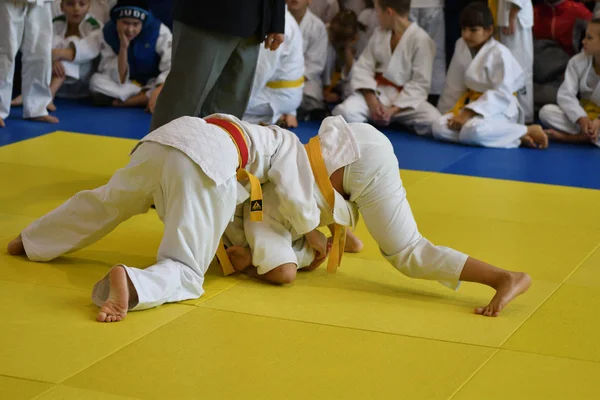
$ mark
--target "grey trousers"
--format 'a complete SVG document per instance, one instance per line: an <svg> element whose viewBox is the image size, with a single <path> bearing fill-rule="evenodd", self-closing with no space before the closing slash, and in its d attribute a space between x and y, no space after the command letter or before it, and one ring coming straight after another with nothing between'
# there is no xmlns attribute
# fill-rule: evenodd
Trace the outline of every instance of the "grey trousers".
<svg viewBox="0 0 600 400"><path fill-rule="evenodd" d="M244 38L206 31L175 21L172 51L172 67L157 101L157 105L152 120L151 131L181 116L197 116L202 117L216 112L231 114L241 118L245 111L251 91L258 57L260 43L256 37Z"/></svg>

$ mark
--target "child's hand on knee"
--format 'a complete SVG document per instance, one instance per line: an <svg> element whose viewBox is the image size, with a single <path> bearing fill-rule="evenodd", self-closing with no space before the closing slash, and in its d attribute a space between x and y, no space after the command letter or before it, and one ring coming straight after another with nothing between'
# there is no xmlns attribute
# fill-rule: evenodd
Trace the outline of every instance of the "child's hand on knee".
<svg viewBox="0 0 600 400"><path fill-rule="evenodd" d="M592 121L591 122L590 127L588 135L590 139L594 142L598 139L600 131L600 119L596 119Z"/></svg>
<svg viewBox="0 0 600 400"><path fill-rule="evenodd" d="M590 128L591 130L592 120L591 122L587 116L586 117L582 117L577 120L577 124L579 127L581 133L589 136Z"/></svg>
<svg viewBox="0 0 600 400"><path fill-rule="evenodd" d="M469 109L463 109L458 115L453 117L448 120L448 127L453 130L460 131L465 124L472 118L477 114L473 111Z"/></svg>
<svg viewBox="0 0 600 400"><path fill-rule="evenodd" d="M59 78L64 78L65 76L65 70L62 61L54 61L53 64L53 75Z"/></svg>

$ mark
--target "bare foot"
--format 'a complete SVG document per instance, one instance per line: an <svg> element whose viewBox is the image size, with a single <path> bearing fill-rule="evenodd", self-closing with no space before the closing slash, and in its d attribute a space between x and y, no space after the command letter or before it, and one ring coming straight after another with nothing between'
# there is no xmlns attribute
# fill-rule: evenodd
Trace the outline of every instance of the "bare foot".
<svg viewBox="0 0 600 400"><path fill-rule="evenodd" d="M521 144L526 147L542 149L546 149L548 146L548 137L540 125L531 125L527 127L527 132L521 139Z"/></svg>
<svg viewBox="0 0 600 400"><path fill-rule="evenodd" d="M239 272L244 270L252 265L252 254L250 248L248 248L237 246L231 246L226 250L232 264L235 270Z"/></svg>
<svg viewBox="0 0 600 400"><path fill-rule="evenodd" d="M130 288L131 284L124 268L120 266L114 268L109 272L110 290L109 296L98 313L96 320L99 322L118 322L124 319L127 313L130 295Z"/></svg>
<svg viewBox="0 0 600 400"><path fill-rule="evenodd" d="M484 307L477 308L474 310L475 314L496 317L505 306L517 296L527 291L531 284L531 278L528 274L519 272L508 272L505 278L496 288L497 292L488 305Z"/></svg>
<svg viewBox="0 0 600 400"><path fill-rule="evenodd" d="M282 117L284 123L287 128L294 128L298 127L298 122L296 117L292 115L284 114Z"/></svg>
<svg viewBox="0 0 600 400"><path fill-rule="evenodd" d="M47 110L50 112L55 112L57 109L54 103L52 102L50 102L47 106Z"/></svg>
<svg viewBox="0 0 600 400"><path fill-rule="evenodd" d="M349 229L347 229L346 232L346 240L344 250L344 252L353 253L357 253L363 250L363 244L361 240Z"/></svg>
<svg viewBox="0 0 600 400"><path fill-rule="evenodd" d="M25 251L21 235L19 233L19 236L11 241L8 245L7 248L8 253L13 256L25 254Z"/></svg>
<svg viewBox="0 0 600 400"><path fill-rule="evenodd" d="M22 95L19 95L11 101L11 106L14 107L18 107L23 105L23 99Z"/></svg>
<svg viewBox="0 0 600 400"><path fill-rule="evenodd" d="M59 122L58 118L55 117L50 115L47 115L45 116L33 118L29 118L29 120L33 121L42 122L54 124L60 123Z"/></svg>
<svg viewBox="0 0 600 400"><path fill-rule="evenodd" d="M4 128L5 127L5 123L3 119L0 117L0 128Z"/></svg>

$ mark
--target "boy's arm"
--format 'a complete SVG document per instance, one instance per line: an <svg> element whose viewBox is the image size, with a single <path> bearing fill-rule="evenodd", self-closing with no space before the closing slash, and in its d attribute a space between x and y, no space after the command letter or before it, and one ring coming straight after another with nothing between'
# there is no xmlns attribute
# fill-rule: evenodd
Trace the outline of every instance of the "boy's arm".
<svg viewBox="0 0 600 400"><path fill-rule="evenodd" d="M267 173L269 180L275 184L275 190L280 201L279 210L283 217L287 219L298 234L305 234L317 228L320 222L320 211L317 205L314 194L315 186L315 181L306 151L296 135L291 132L274 126L269 127L280 139L278 148L275 153L271 156L270 167Z"/></svg>
<svg viewBox="0 0 600 400"><path fill-rule="evenodd" d="M460 97L466 90L464 83L465 70L468 66L461 65L460 58L460 52L464 51L466 46L462 40L459 40L455 46L455 51L448 69L444 87L437 106L438 110L443 114L450 112Z"/></svg>
<svg viewBox="0 0 600 400"><path fill-rule="evenodd" d="M426 101L430 91L433 66L433 62L435 55L435 43L428 36L426 39L415 44L415 48L411 58L413 65L406 67L412 70L410 81L404 84L403 88L391 104L399 109L412 108L417 107L421 102Z"/></svg>
<svg viewBox="0 0 600 400"><path fill-rule="evenodd" d="M577 64L578 61L583 61L579 55L577 55L571 59L567 66L563 83L560 85L557 96L557 101L558 105L565 113L570 121L576 124L579 119L583 117L587 117L587 114L581 105L577 97L579 90L579 82L581 71L578 71Z"/></svg>
<svg viewBox="0 0 600 400"><path fill-rule="evenodd" d="M377 40L379 36L377 30L370 39L367 46L357 61L353 65L351 83L352 89L355 91L361 91L363 94L368 93L374 93L377 87L377 82L375 78L377 62L374 53L374 48L377 44Z"/></svg>
<svg viewBox="0 0 600 400"><path fill-rule="evenodd" d="M320 80L325 68L327 57L328 38L326 29L324 25L319 25L318 31L314 39L312 46L308 47L304 55L305 59L305 76L307 80L317 82Z"/></svg>
<svg viewBox="0 0 600 400"><path fill-rule="evenodd" d="M102 42L103 42L103 33L101 29L98 29L91 33L87 36L79 40L71 41L70 46L74 48L74 56L73 61L76 63L84 63L92 61L100 55Z"/></svg>
<svg viewBox="0 0 600 400"><path fill-rule="evenodd" d="M172 45L172 35L169 29L163 24L161 24L159 35L156 46L156 52L159 54L160 58L159 68L160 72L159 76L157 78L157 84L160 85L164 83L170 71L171 67Z"/></svg>

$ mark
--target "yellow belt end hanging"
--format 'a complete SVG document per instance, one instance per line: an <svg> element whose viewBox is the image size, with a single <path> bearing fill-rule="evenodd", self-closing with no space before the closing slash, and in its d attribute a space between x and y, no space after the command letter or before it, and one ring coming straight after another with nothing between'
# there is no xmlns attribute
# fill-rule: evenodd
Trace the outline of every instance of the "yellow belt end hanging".
<svg viewBox="0 0 600 400"><path fill-rule="evenodd" d="M218 260L220 264L224 275L227 276L232 274L236 272L229 258L227 253L222 239L221 239L218 246L216 255Z"/></svg>
<svg viewBox="0 0 600 400"><path fill-rule="evenodd" d="M341 225L335 224L333 238L332 247L330 251L329 256L327 267L327 271L330 273L335 273L340 265L344 251L346 238L346 227Z"/></svg>
<svg viewBox="0 0 600 400"><path fill-rule="evenodd" d="M238 169L237 175L238 181L245 177L249 180L251 188L250 199L250 220L255 222L259 222L263 220L263 201L262 190L260 182L255 176L242 169Z"/></svg>

